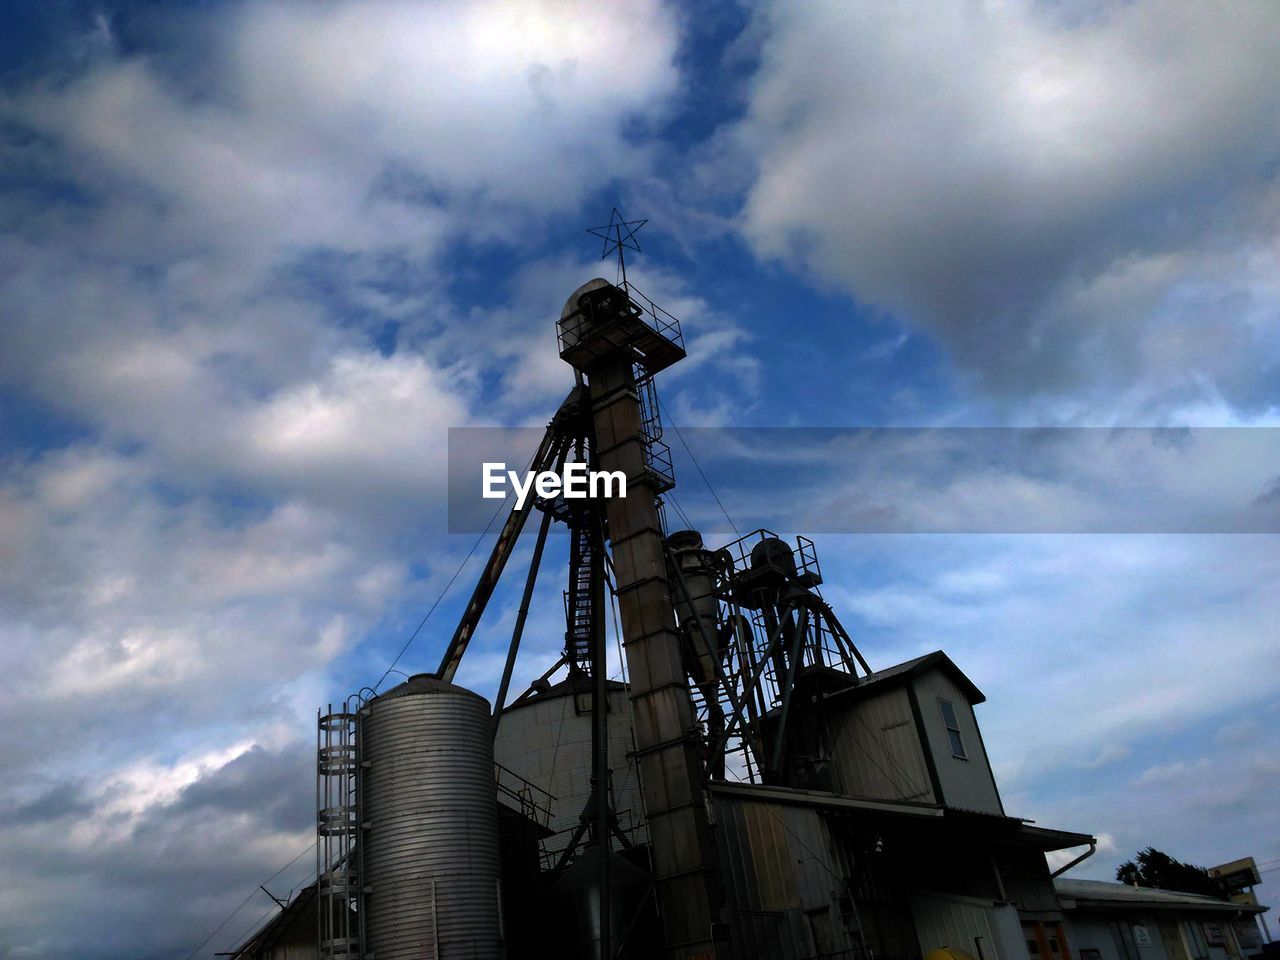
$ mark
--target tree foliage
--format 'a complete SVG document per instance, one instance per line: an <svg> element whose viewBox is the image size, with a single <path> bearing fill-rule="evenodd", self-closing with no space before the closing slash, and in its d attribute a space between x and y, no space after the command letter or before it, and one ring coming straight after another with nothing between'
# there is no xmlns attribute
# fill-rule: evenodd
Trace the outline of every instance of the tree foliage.
<svg viewBox="0 0 1280 960"><path fill-rule="evenodd" d="M1139 886L1221 897L1221 892L1205 868L1182 862L1151 846L1137 853L1134 859L1122 863L1116 870L1116 879L1122 882Z"/></svg>

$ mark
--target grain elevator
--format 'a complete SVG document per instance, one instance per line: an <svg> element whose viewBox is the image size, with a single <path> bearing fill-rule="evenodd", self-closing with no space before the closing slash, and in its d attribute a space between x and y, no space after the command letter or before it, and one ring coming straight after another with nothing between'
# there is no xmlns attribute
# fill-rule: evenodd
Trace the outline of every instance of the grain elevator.
<svg viewBox="0 0 1280 960"><path fill-rule="evenodd" d="M510 509L436 669L381 692L366 689L319 715L314 953L323 960L590 958L910 960L944 948L982 960L1031 960L1027 944L1063 923L1045 853L1095 844L1088 834L1045 828L1005 812L975 715L984 695L941 650L875 670L822 593L823 576L814 542L758 530L722 544L671 524L666 505L675 482L655 377L686 357L680 323L628 282L621 258L619 283L595 278L571 293L555 326L572 385L532 456L534 470L560 470L569 460L625 475L627 496L578 499L540 495ZM455 684L454 677L530 518L537 517L533 546L495 703ZM515 668L548 535L557 524L569 534L562 655L542 677L519 678ZM621 643L624 679L610 679L606 665L610 641ZM609 234L620 258L628 243L620 228Z"/></svg>

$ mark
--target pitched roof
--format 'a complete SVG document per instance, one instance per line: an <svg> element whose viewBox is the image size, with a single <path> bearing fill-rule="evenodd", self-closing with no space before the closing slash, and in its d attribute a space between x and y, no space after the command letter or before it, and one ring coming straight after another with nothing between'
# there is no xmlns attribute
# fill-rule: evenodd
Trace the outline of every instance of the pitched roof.
<svg viewBox="0 0 1280 960"><path fill-rule="evenodd" d="M848 688L831 696L857 696L859 692L878 685L886 686L936 668L947 674L960 688L972 704L985 703L985 696L980 690L955 664L944 651L938 650L910 660L899 663L859 678Z"/></svg>
<svg viewBox="0 0 1280 960"><path fill-rule="evenodd" d="M1138 887L1122 883L1079 879L1058 878L1054 880L1055 891L1063 902L1064 910L1082 906L1100 908L1142 907L1148 909L1173 909L1234 914L1238 912L1261 913L1268 908L1221 900L1210 896L1156 888Z"/></svg>
<svg viewBox="0 0 1280 960"><path fill-rule="evenodd" d="M313 903L316 893L316 886L314 883L300 890L298 895L228 955L234 959L255 957L270 949L290 934L296 923L303 921L307 913L314 912ZM315 922L313 918L307 921L307 930L313 930Z"/></svg>
<svg viewBox="0 0 1280 960"><path fill-rule="evenodd" d="M1001 815L959 810L928 802L854 797L827 791L740 782L709 781L706 788L716 795L766 803L815 807L840 813L916 818L918 825L912 829L941 829L954 831L968 837L979 836L1017 844L1043 851L1050 851L1079 846L1096 841L1091 835L1038 827L1020 819Z"/></svg>

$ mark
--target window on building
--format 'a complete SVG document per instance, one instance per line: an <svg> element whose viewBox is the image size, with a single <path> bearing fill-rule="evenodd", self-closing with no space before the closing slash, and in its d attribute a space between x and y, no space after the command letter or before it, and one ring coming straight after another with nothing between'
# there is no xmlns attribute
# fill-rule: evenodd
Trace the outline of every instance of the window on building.
<svg viewBox="0 0 1280 960"><path fill-rule="evenodd" d="M1066 946L1064 930L1061 924L1048 925L1041 922L1023 922L1022 928L1029 955L1034 960L1072 960L1071 955Z"/></svg>
<svg viewBox="0 0 1280 960"><path fill-rule="evenodd" d="M947 732L953 756L957 758L968 759L963 742L956 712L951 701L939 699L939 703Z"/></svg>
<svg viewBox="0 0 1280 960"><path fill-rule="evenodd" d="M1035 960L1042 960L1038 925L1034 923L1023 922L1022 928L1028 952L1031 958Z"/></svg>

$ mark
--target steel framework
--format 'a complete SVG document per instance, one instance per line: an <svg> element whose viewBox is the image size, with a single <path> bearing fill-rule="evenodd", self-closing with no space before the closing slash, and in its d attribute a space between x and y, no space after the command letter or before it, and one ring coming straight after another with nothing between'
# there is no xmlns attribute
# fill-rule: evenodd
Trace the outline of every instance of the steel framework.
<svg viewBox="0 0 1280 960"><path fill-rule="evenodd" d="M316 800L318 815L316 857L319 953L322 960L361 960L363 939L359 906L360 884L358 837L360 823L357 784L359 761L357 726L357 706L349 701L335 712L332 704L318 715Z"/></svg>

